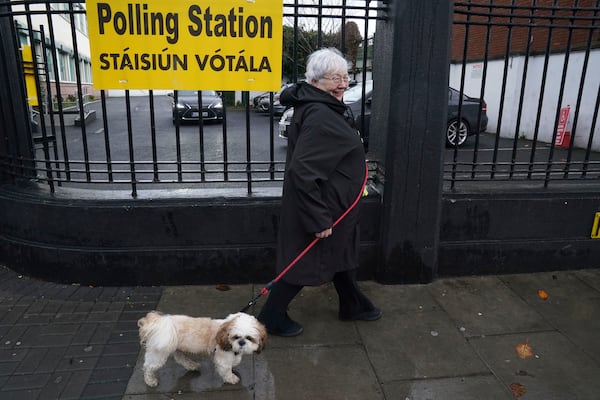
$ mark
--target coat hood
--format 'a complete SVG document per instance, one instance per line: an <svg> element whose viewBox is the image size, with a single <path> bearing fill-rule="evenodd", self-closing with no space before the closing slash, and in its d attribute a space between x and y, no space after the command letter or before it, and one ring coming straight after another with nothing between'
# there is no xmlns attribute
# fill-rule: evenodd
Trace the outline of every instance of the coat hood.
<svg viewBox="0 0 600 400"><path fill-rule="evenodd" d="M306 103L319 102L327 105L334 110L341 114L343 114L346 109L346 105L338 100L336 98L320 89L305 82L300 82L285 89L280 96L280 103L285 106L290 107L294 107Z"/></svg>

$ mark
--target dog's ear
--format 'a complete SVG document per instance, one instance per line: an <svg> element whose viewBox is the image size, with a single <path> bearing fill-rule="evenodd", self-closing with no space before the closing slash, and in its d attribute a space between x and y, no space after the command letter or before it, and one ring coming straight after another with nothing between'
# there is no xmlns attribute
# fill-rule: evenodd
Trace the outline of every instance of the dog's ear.
<svg viewBox="0 0 600 400"><path fill-rule="evenodd" d="M267 331L265 327L265 326L260 323L258 325L259 342L259 346L256 352L258 354L262 352L265 348L266 347L267 335Z"/></svg>
<svg viewBox="0 0 600 400"><path fill-rule="evenodd" d="M216 335L216 342L219 347L225 351L232 351L232 346L229 340L229 330L232 324L232 321L227 321L222 324L219 329Z"/></svg>

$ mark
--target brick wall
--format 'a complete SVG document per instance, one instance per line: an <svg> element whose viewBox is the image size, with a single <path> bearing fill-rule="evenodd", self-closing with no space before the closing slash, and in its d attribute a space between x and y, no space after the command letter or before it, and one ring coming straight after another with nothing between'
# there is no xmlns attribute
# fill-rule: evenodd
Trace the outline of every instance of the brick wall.
<svg viewBox="0 0 600 400"><path fill-rule="evenodd" d="M597 0L580 0L574 9L574 0L516 0L512 6L513 0L494 0L492 6L490 2L478 1L456 1L455 6L454 22L451 41L451 58L453 63L465 60L472 62L484 60L486 52L489 60L504 58L506 54L513 55L555 53L565 52L568 47L572 51L586 49L589 41L591 48L600 47L600 29L590 30L591 25L599 26L600 22L592 19L598 19ZM465 42L467 44L465 57ZM591 9L596 6L596 11ZM571 37L569 46L569 34Z"/></svg>

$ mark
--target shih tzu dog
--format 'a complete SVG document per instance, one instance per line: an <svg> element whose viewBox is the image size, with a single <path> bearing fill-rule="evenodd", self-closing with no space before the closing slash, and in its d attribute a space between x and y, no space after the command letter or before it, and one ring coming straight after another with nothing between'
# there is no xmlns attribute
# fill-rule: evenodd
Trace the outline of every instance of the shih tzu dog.
<svg viewBox="0 0 600 400"><path fill-rule="evenodd" d="M202 354L212 357L216 370L225 382L235 384L239 382L239 377L233 373L232 368L240 364L243 354L259 353L265 348L267 333L265 327L253 316L243 313L230 314L226 319L194 318L183 315L170 315L152 311L138 321L140 341L146 350L143 368L145 383L151 387L155 387L159 384L155 372L164 365L170 355L174 354L174 360L189 371L195 371L200 369L200 364L189 358L186 354Z"/></svg>

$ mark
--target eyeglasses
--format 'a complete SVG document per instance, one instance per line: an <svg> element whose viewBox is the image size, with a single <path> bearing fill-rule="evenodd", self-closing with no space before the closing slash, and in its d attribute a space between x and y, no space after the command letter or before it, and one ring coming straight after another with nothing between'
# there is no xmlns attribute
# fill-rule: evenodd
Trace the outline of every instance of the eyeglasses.
<svg viewBox="0 0 600 400"><path fill-rule="evenodd" d="M321 79L326 79L334 82L337 84L341 83L342 81L346 83L347 83L350 81L350 77L347 75L343 76L336 75L329 77L325 76Z"/></svg>

